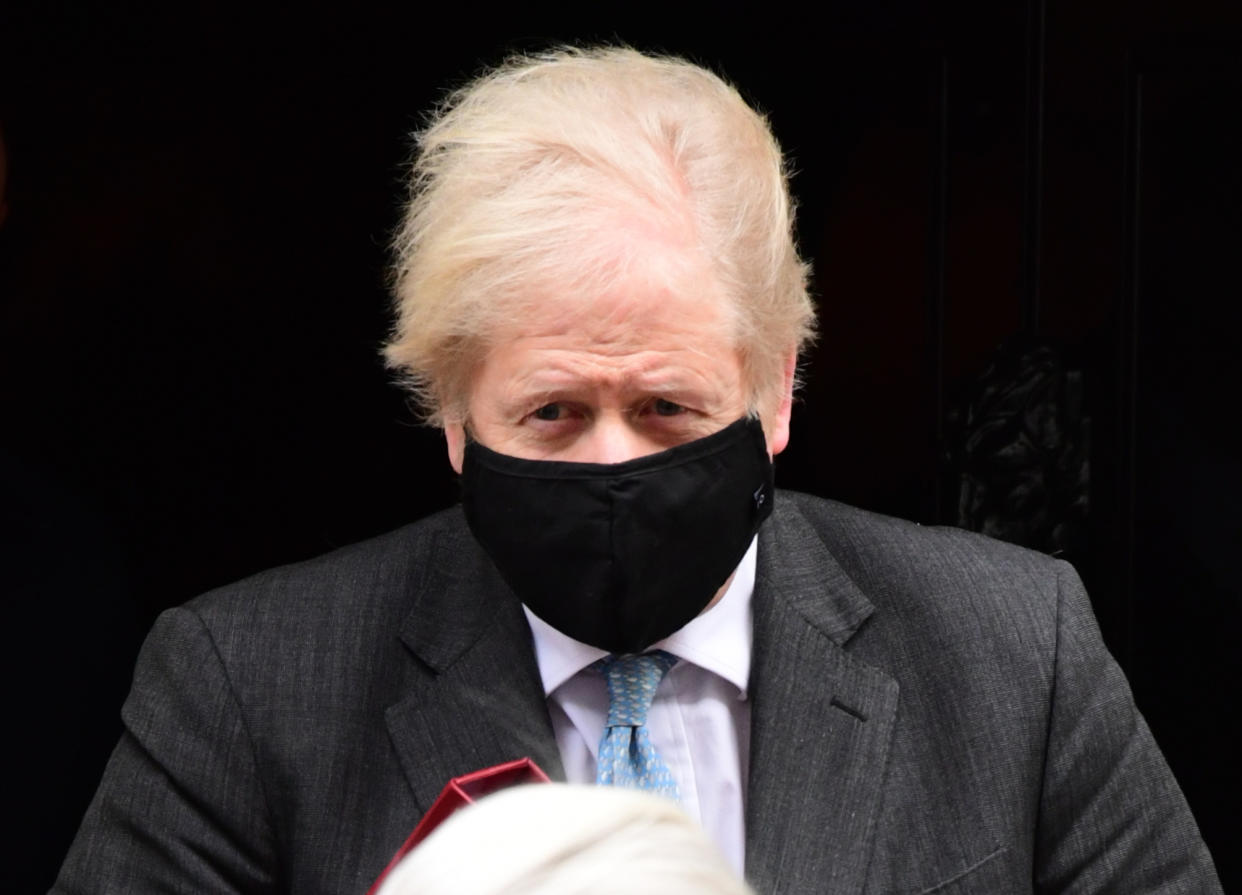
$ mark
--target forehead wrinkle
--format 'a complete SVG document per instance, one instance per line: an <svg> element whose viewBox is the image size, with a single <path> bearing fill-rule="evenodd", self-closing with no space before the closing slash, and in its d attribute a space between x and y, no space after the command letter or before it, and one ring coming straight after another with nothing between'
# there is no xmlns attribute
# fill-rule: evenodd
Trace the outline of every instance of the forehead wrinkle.
<svg viewBox="0 0 1242 895"><path fill-rule="evenodd" d="M668 355L686 354L693 358L712 358L708 353L679 346L668 350L646 349L640 352L611 353L565 349L545 349L539 366L525 369L508 382L512 392L549 395L578 390L601 392L664 394L693 390L714 395L722 390L712 370Z"/></svg>
<svg viewBox="0 0 1242 895"><path fill-rule="evenodd" d="M537 346L552 343L549 347L555 347L565 338L572 338L582 349L601 355L617 357L655 352L683 351L711 359L710 353L696 346L705 332L716 331L732 342L719 309L711 302L688 301L685 297L665 292L634 296L606 296L592 302L586 308L574 308L558 314L551 308L537 321L510 335L514 341L529 341Z"/></svg>
<svg viewBox="0 0 1242 895"><path fill-rule="evenodd" d="M552 280L531 285L525 310L532 322L509 333L518 336L536 334L577 335L602 345L643 344L653 330L700 335L707 327L728 335L730 312L711 266L676 232L643 232L632 219L618 221L587 256L606 259L602 264L606 276L578 283Z"/></svg>

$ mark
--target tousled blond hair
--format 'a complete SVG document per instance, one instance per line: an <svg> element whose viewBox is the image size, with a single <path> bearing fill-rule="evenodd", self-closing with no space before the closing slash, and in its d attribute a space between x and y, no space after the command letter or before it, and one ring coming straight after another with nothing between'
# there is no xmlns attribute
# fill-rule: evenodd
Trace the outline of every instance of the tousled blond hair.
<svg viewBox="0 0 1242 895"><path fill-rule="evenodd" d="M636 273L680 282L706 271L719 298L741 361L752 411L768 407L782 395L786 359L813 337L814 309L806 288L807 269L792 243L793 214L781 152L766 122L719 76L678 58L648 56L629 48L565 49L513 59L454 93L418 136L409 203L395 242L394 288L397 319L384 353L433 424L464 421L473 370L505 327L525 318L549 293L589 303Z"/></svg>

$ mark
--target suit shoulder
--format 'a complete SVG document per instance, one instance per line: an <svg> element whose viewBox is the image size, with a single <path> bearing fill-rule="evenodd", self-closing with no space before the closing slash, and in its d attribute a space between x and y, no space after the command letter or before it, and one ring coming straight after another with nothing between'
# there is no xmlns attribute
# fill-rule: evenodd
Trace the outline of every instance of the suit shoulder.
<svg viewBox="0 0 1242 895"><path fill-rule="evenodd" d="M1023 639L1041 634L1051 636L1055 628L1062 588L1067 582L1071 591L1082 588L1074 571L1067 563L1037 552L961 529L916 524L803 494L783 493L777 501L778 512L784 503L784 514L774 517L789 532L808 526L828 553L881 612L881 616L913 630L958 629L983 626L1015 634Z"/></svg>
<svg viewBox="0 0 1242 895"><path fill-rule="evenodd" d="M853 507L834 501L796 492L781 492L778 507L782 504L812 527L825 545L849 570L865 574L868 569L877 566L888 572L905 568L923 575L941 572L957 575L1008 577L1029 574L1044 578L1053 570L1066 567L1064 562L1042 553L962 529L945 526L930 526Z"/></svg>
<svg viewBox="0 0 1242 895"><path fill-rule="evenodd" d="M183 606L201 618L212 631L279 629L287 633L294 627L304 634L340 623L354 630L373 624L395 624L409 611L410 597L442 561L443 556L458 554L470 537L459 507L453 507L408 525L304 561L273 568L200 595Z"/></svg>

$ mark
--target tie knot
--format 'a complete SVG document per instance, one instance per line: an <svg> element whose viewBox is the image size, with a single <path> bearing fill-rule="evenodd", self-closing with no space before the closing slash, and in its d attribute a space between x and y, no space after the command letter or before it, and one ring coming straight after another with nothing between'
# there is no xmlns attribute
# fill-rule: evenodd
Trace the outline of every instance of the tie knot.
<svg viewBox="0 0 1242 895"><path fill-rule="evenodd" d="M637 727L645 724L647 714L661 680L677 661L676 657L662 650L639 655L611 656L600 661L599 666L606 679L610 698L607 727L626 726Z"/></svg>

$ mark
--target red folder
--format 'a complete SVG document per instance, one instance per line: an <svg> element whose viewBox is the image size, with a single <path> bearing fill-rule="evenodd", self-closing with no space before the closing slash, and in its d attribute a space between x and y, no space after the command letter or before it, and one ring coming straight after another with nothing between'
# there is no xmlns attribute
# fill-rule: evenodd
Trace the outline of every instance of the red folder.
<svg viewBox="0 0 1242 895"><path fill-rule="evenodd" d="M520 784L549 782L549 778L530 758L522 758L450 779L433 804L366 894L374 895L386 877L403 857L424 839L444 820L458 809L501 789Z"/></svg>

